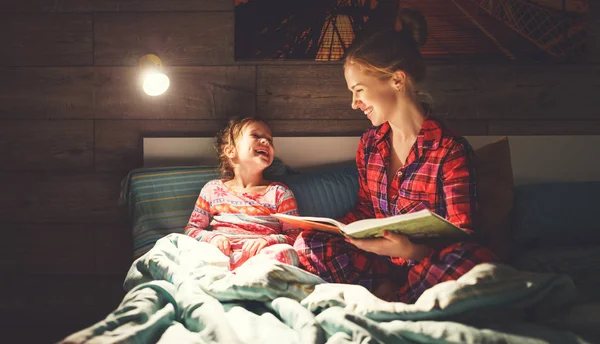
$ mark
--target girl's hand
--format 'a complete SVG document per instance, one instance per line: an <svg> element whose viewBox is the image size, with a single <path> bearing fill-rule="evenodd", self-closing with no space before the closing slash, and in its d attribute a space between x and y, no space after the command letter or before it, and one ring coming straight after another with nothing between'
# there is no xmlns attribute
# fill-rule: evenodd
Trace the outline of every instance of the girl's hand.
<svg viewBox="0 0 600 344"><path fill-rule="evenodd" d="M389 231L383 231L383 237L368 239L356 239L348 238L346 240L362 250L375 253L379 255L397 258L420 260L425 256L427 249L425 246L412 243L407 236L401 234L393 233Z"/></svg>
<svg viewBox="0 0 600 344"><path fill-rule="evenodd" d="M221 252L227 256L231 255L231 243L229 239L223 235L217 235L211 239L210 243L214 245L221 250Z"/></svg>
<svg viewBox="0 0 600 344"><path fill-rule="evenodd" d="M256 239L249 239L245 241L242 247L242 260L246 261L245 260L258 254L263 248L267 246L267 242L266 239L260 238Z"/></svg>

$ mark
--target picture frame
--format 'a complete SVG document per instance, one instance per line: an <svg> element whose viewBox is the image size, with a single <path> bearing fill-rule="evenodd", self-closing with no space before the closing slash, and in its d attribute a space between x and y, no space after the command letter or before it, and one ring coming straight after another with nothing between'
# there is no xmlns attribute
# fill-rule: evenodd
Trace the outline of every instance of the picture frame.
<svg viewBox="0 0 600 344"><path fill-rule="evenodd" d="M474 62L487 62L578 63L584 59L586 49L588 0L235 0L235 60L240 61L293 60L298 61L339 61L358 35L366 35L382 30L402 30L402 24L398 17L399 10L409 8L421 12L427 21L427 42L420 48L425 60L451 63Z"/></svg>

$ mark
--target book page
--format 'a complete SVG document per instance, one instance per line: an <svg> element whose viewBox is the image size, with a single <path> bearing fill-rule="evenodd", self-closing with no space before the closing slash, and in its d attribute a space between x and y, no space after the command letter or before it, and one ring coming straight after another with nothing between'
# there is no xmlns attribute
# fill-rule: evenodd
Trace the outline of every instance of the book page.
<svg viewBox="0 0 600 344"><path fill-rule="evenodd" d="M381 236L384 230L389 230L406 235L410 238L436 238L440 237L447 238L460 238L469 235L446 220L427 210L423 210L417 212L394 216L386 218L362 220L348 225L344 229L347 235L356 238L364 238Z"/></svg>

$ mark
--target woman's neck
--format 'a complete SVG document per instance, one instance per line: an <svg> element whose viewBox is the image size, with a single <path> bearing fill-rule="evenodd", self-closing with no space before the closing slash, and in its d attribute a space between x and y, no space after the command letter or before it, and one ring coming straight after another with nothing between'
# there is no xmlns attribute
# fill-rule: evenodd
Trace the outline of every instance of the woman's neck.
<svg viewBox="0 0 600 344"><path fill-rule="evenodd" d="M397 115L393 118L389 120L390 127L392 132L392 143L396 142L401 143L411 143L415 141L425 120L424 110L420 104L416 102L412 102L407 104L400 109L398 109Z"/></svg>

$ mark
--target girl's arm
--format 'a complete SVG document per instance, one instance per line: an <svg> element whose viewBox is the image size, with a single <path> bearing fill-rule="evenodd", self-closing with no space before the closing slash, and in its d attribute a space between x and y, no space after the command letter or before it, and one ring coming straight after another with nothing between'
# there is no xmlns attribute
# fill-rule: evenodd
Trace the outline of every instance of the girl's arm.
<svg viewBox="0 0 600 344"><path fill-rule="evenodd" d="M281 194L277 196L277 208L276 212L288 215L299 216L296 200L294 194L289 188L286 187L277 192ZM293 245L296 238L299 234L301 230L285 222L282 222L281 234L273 234L265 237L269 246L275 244L281 243Z"/></svg>
<svg viewBox="0 0 600 344"><path fill-rule="evenodd" d="M365 151L366 145L364 135L359 144L356 157L356 163L358 171L358 175L359 189L357 201L355 207L347 214L342 218L339 221L346 224L357 221L362 219L373 218L375 217L372 200L371 197L367 182L367 168L365 162Z"/></svg>
<svg viewBox="0 0 600 344"><path fill-rule="evenodd" d="M210 218L210 196L212 192L212 183L209 182L203 187L195 204L194 208L187 225L184 230L184 234L201 241L208 242L215 236L209 228Z"/></svg>

